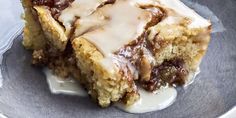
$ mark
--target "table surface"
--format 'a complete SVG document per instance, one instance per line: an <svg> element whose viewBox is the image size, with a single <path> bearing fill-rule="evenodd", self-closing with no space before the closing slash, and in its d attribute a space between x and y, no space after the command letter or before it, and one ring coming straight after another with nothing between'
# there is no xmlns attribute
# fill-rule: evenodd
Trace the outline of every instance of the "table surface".
<svg viewBox="0 0 236 118"><path fill-rule="evenodd" d="M205 6L211 10L218 18L222 24L222 26L216 26L215 29L220 30L212 34L212 39L209 45L209 49L206 56L205 56L201 65L202 71L200 75L200 79L196 81L196 85L191 86L189 90L180 90L181 92L185 92L188 94L195 94L200 90L196 88L202 88L205 90L201 90L202 95L206 95L207 102L204 103L207 110L195 109L195 106L190 106L184 110L192 109L198 110L197 116L194 114L189 114L189 116L182 116L177 113L172 113L179 117L207 117L205 116L213 117L218 116L228 111L236 105L236 29L236 0L192 0L190 1L195 2ZM1 118L1 112L7 116L12 116L9 114L21 114L19 113L11 113L15 111L19 112L18 110L8 111L12 107L20 109L21 108L23 109L30 106L27 102L25 98L17 98L21 95L14 96L19 92L16 88L12 87L13 85L19 87L19 90L26 90L30 88L30 82L38 89L43 89L44 93L23 93L23 95L37 95L42 98L45 103L52 98L55 99L54 103L49 104L56 104L60 102L68 102L68 104L58 105L51 105L54 107L47 106L51 110L44 115L42 111L49 110L46 108L40 108L42 107L38 101L42 102L41 98L33 97L32 98L36 105L33 106L40 110L38 113L30 108L26 108L30 112L26 112L28 117L42 116L65 117L68 115L75 117L78 110L67 111L66 109L70 107L69 105L73 106L75 101L77 105L81 104L85 109L83 111L85 116L91 114L87 116L95 116L89 112L88 112L93 103L88 103L89 107L85 107L87 103L85 104L88 100L79 100L74 97L58 96L52 95L50 94L45 81L34 80L27 83L28 85L19 81L21 75L17 74L19 67L29 69L25 60L27 56L20 57L22 53L25 53L20 45L21 35L14 44L12 49L8 52L8 58L5 59L0 55L0 61L5 61L5 65L9 65L9 67L4 67L13 75L8 75L8 79L4 80L3 86L0 90L0 116ZM16 33L22 27L23 23L20 17L23 11L19 0L0 0L0 44L2 44L8 39L12 38L12 34ZM137 117L138 115L117 113L115 109L111 108L110 110L115 113L111 116ZM96 109L90 110L98 117L106 116L104 110L99 110L98 114ZM167 110L163 110L163 113L160 113L160 117L169 117L168 113L175 109L169 107ZM227 113L227 116L221 116L224 117L236 116L236 107L235 109ZM139 117L149 117L158 116L158 114L152 113L143 115L139 115ZM43 77L39 73L32 71L28 78L38 76ZM55 115L50 112L60 112L65 115ZM181 106L182 103L175 103L172 107ZM19 102L25 103L26 106L18 106L15 104L20 104ZM24 61L24 65L20 64L16 58ZM14 50L19 50L20 54L13 54ZM2 53L3 45L0 45L0 54ZM15 84L10 78L10 77L15 78ZM184 97L186 95L181 93L180 98ZM187 99L182 99L192 101L197 99ZM203 99L205 96L196 96ZM5 104L14 104L10 107ZM11 97L16 97L14 102ZM22 88L17 84L22 84ZM2 68L4 64L0 63ZM46 95L50 96L50 98L44 96ZM23 72L20 74L24 74L27 72ZM69 100L71 101L66 101L65 99ZM59 108L53 108L55 107L61 107ZM17 66L13 64L18 64ZM206 79L205 81L201 79ZM40 90L36 90L35 92Z"/></svg>

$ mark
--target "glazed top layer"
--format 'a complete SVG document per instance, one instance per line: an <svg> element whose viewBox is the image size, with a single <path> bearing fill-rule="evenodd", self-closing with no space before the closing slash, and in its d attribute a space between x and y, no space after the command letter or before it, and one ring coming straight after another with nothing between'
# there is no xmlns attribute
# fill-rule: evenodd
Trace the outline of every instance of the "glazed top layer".
<svg viewBox="0 0 236 118"><path fill-rule="evenodd" d="M35 5L44 5L48 6L52 13L54 8L58 9L57 19L65 28L66 34L73 34L71 39L78 37L83 38L93 44L103 54L104 58L101 63L110 73L117 72L120 70L114 62L118 58L123 60L124 62L131 63L134 68L142 74L142 63L137 64L136 62L143 58L148 65L148 69L153 71L147 72L149 76L145 77L150 79L150 75L160 74L154 70L161 70L167 66L167 69L172 68L177 69L173 73L178 73L181 77L187 75L186 71L182 73L178 72L184 68L183 60L179 59L175 60L171 60L164 63L165 67L160 66L154 68L155 64L155 60L152 52L153 48L146 39L149 31L152 33L153 37L160 33L156 29L156 25L180 24L184 20L188 21L186 27L190 29L201 28L207 28L211 25L209 21L203 18L178 0L107 0L60 0L64 2L56 2L52 3L45 0L45 2L39 2ZM182 85L183 81L177 81ZM148 86L148 90L153 90Z"/></svg>
<svg viewBox="0 0 236 118"><path fill-rule="evenodd" d="M188 28L202 28L210 26L210 23L195 12L186 6L178 0L117 0L115 3L115 0L53 0L55 1L47 0L33 0L34 5L44 5L48 6L51 10L52 14L59 13L57 14L58 20L62 23L65 28L67 35L71 33L72 27L75 27L74 37L82 36L91 42L106 56L112 54L119 49L125 45L128 44L143 35L143 34L148 27L148 23L152 22L157 23L158 19L153 18L153 14L161 13L159 8L160 6L165 9L166 15L164 19L158 24L172 24L180 22L183 18L187 18L189 22ZM108 44L110 45L103 45Z"/></svg>

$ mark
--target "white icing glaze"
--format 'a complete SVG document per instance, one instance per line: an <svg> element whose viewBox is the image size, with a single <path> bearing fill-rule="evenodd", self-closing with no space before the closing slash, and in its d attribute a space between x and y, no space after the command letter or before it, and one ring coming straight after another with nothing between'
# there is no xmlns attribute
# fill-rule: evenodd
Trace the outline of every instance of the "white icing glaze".
<svg viewBox="0 0 236 118"><path fill-rule="evenodd" d="M79 83L72 78L71 77L69 78L61 78L57 76L52 74L52 71L48 70L50 69L45 68L43 71L45 74L47 81L48 84L51 92L55 94L59 94L76 95L81 96L85 97L83 96L88 96L87 92L85 91Z"/></svg>
<svg viewBox="0 0 236 118"><path fill-rule="evenodd" d="M101 59L101 64L105 69L106 67L106 69L110 74L111 75L115 75L115 74L119 69L114 63L113 56L111 55L107 57L102 60ZM110 77L113 78L117 78L115 77Z"/></svg>
<svg viewBox="0 0 236 118"><path fill-rule="evenodd" d="M177 91L172 87L162 87L162 88L158 90L153 93L148 92L142 89L143 88L138 88L139 90L140 95L140 99L135 103L133 105L129 106L128 107L121 103L116 103L115 106L124 111L131 113L143 113L155 111L161 110L166 108L172 104L177 96ZM199 67L195 73L190 73L187 80L185 85L184 88L185 88L193 82L196 77L200 72L200 68Z"/></svg>
<svg viewBox="0 0 236 118"><path fill-rule="evenodd" d="M144 90L140 88L139 87L140 98L137 102L130 106L124 106L123 104L119 103L115 104L115 106L116 106L120 109L130 113L144 113L154 111L161 110L171 105L175 100L177 96L177 90L176 92L175 88L168 87L164 87L156 91L154 92L156 93L151 93Z"/></svg>
<svg viewBox="0 0 236 118"><path fill-rule="evenodd" d="M82 36L92 43L107 57L115 51L127 44L133 40L134 40L143 33L145 25L151 20L151 14L148 12L135 6L131 5L131 1L127 1L119 0L121 1L117 1L114 5L107 5L97 11L104 15L104 17L108 18L108 20L105 24L105 25L91 32L89 32Z"/></svg>
<svg viewBox="0 0 236 118"><path fill-rule="evenodd" d="M104 2L108 0L75 0L69 7L62 11L60 16L59 17L59 21L63 23L63 24L66 28L66 33L67 35L70 31L71 29L71 25L72 26L75 19L75 17L80 17L87 16L94 12L100 4L104 3Z"/></svg>
<svg viewBox="0 0 236 118"><path fill-rule="evenodd" d="M198 67L196 71L197 72L190 72L188 76L188 80L187 78L185 85L184 86L184 88L186 88L193 83L195 79L200 72L200 68Z"/></svg>
<svg viewBox="0 0 236 118"><path fill-rule="evenodd" d="M179 24L183 18L184 17L176 16L169 16L164 19L164 20L159 23L160 24L165 24L163 25L167 24L171 25L172 24Z"/></svg>
<svg viewBox="0 0 236 118"><path fill-rule="evenodd" d="M104 15L97 11L98 12L96 12L92 15L85 17L82 18L76 21L75 25L76 29L75 27L74 37L76 37L80 36L85 33L90 32L96 29L97 29L106 23L107 21L106 17Z"/></svg>
<svg viewBox="0 0 236 118"><path fill-rule="evenodd" d="M124 111L131 113L143 113L150 112L154 111L161 110L168 107L169 106L174 102L177 95L177 90L176 92L175 88L169 87L162 87L161 89L154 92L155 93L147 92L141 88L139 88L140 98L137 102L132 105L128 107L124 105L121 103L115 103L115 106ZM47 81L49 85L50 91L55 94L60 94L75 95L85 97L83 96L88 96L88 95L85 91L78 83L78 82L71 79L68 80L60 78L60 77L53 75L51 71L47 69L44 69L44 72L46 76ZM196 76L200 71L198 71L194 74L195 73L191 74L190 75L188 80L192 81L189 83L187 83L187 85L191 84L194 79Z"/></svg>
<svg viewBox="0 0 236 118"><path fill-rule="evenodd" d="M191 21L191 23L187 26L190 28L202 28L207 27L211 25L210 22L199 15L194 11L188 7L179 0L159 0L160 4L166 8L168 8L172 9L177 13L182 16L190 19ZM165 19L169 20L167 21L164 20L163 22L171 24L171 23L176 22L177 22L176 19L177 21L176 17L170 16L169 16Z"/></svg>
<svg viewBox="0 0 236 118"><path fill-rule="evenodd" d="M156 1L158 0L130 0L132 1L132 4L136 5L134 4L139 5L145 5L143 6L148 5L146 6L150 5L154 5L155 6L160 4Z"/></svg>
<svg viewBox="0 0 236 118"><path fill-rule="evenodd" d="M144 31L144 29L147 23L150 22L152 16L151 13L138 7L130 1L122 0L118 0L115 4L103 6L102 8L97 9L94 13L89 16L85 17L83 17L76 22L76 24L75 37L79 36L84 38L93 44L102 52L104 56L104 60L101 60L101 64L111 73L118 71L118 69L116 69L116 65L114 65L113 60L113 53L126 44L127 44L132 41L137 39ZM81 36L79 35L84 34Z"/></svg>

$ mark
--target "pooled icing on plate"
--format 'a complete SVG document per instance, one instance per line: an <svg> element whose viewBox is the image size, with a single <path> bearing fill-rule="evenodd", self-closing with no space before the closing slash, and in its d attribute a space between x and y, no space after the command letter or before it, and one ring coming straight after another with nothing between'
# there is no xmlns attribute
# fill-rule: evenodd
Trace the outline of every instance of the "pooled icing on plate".
<svg viewBox="0 0 236 118"><path fill-rule="evenodd" d="M171 87L163 87L153 93L152 92L148 92L140 88L139 89L140 99L132 105L130 106L126 106L121 103L116 103L115 106L116 106L120 109L127 112L132 113L143 113L150 112L154 111L161 110L171 105L175 100L177 96L177 92L175 88Z"/></svg>
<svg viewBox="0 0 236 118"><path fill-rule="evenodd" d="M116 103L115 106L122 110L126 112L133 113L143 113L155 111L164 109L171 105L175 100L177 96L177 92L175 88L171 87L163 87L158 90L152 93L153 92L148 92L140 88L139 87L140 98L137 102L132 105L128 107L124 105L121 103ZM53 75L51 71L46 68L42 71L45 73L47 81L49 85L50 91L55 94L78 95L77 96L85 97L88 96L87 92L85 91L79 83L71 78L63 79L57 76ZM189 83L185 84L187 85L191 84L195 77L199 74L200 70L198 68L198 71L194 74L190 74L189 79Z"/></svg>
<svg viewBox="0 0 236 118"><path fill-rule="evenodd" d="M61 78L55 75L53 75L52 71L47 68L46 67L43 71L46 77L47 81L48 84L51 92L55 94L59 94L74 95L80 96L84 97L89 95L87 93L84 89L79 83L72 78L71 77L67 78Z"/></svg>

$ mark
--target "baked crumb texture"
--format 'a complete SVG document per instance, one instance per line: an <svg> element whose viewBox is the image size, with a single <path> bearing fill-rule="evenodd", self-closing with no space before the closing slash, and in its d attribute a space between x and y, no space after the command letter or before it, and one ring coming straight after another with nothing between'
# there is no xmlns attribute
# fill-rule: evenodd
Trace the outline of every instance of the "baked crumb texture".
<svg viewBox="0 0 236 118"><path fill-rule="evenodd" d="M25 13L24 18L25 22L23 44L25 48L33 50L32 65L47 67L53 70L54 74L64 77L72 76L80 81L85 87L93 99L102 107L106 107L115 102L120 101L129 106L139 99L139 95L137 85L150 92L158 89L162 86L180 86L185 84L188 80L188 76L196 71L200 63L202 58L206 52L210 38L211 27L208 21L209 25L202 27L190 27L192 20L161 3L162 0L151 0L146 2L131 0L103 0L99 1L93 0L88 0L90 3L71 0L59 0L55 1L45 0L22 0ZM104 40L98 38L107 38L100 35L94 35L98 39L93 40L93 33L100 32L104 35L108 27L113 27L118 29L113 32L108 29L110 38L101 46L97 41ZM124 13L120 12L119 7L130 9L126 12L133 14L137 14L139 17L135 19L136 16L124 18L124 23L120 17L126 17ZM122 41L127 41L113 51L113 47L105 45L117 46ZM74 8L76 1L86 7L82 8L78 7ZM137 31L136 26L128 25L137 23L142 28ZM112 36L121 38L120 42L116 40ZM104 51L105 48L112 50L111 52ZM127 23L127 28L122 27L125 23ZM120 36L116 36L117 32L121 32ZM122 32L128 28L132 29L124 32ZM120 25L118 28L113 24ZM124 35L133 33L132 35ZM171 0L176 2L177 0ZM136 20L133 22L129 21Z"/></svg>
<svg viewBox="0 0 236 118"><path fill-rule="evenodd" d="M25 25L24 29L23 44L27 49L34 49L32 50L42 49L44 48L46 43L46 39L44 35L44 33L39 22L37 14L35 10L33 10L31 1L29 0L22 0L22 2L24 9L24 15Z"/></svg>

